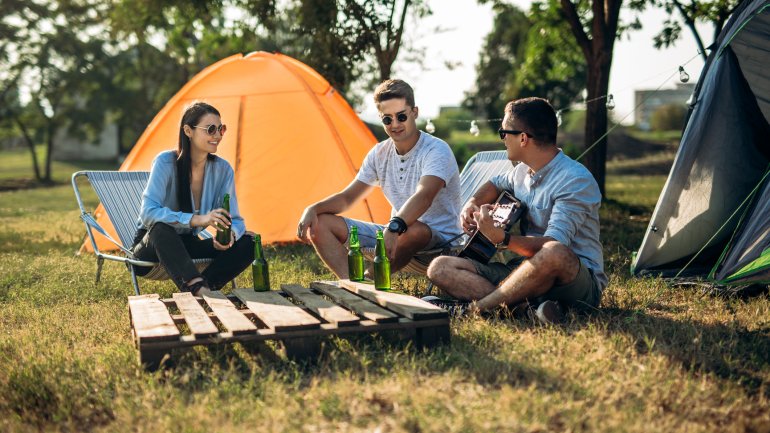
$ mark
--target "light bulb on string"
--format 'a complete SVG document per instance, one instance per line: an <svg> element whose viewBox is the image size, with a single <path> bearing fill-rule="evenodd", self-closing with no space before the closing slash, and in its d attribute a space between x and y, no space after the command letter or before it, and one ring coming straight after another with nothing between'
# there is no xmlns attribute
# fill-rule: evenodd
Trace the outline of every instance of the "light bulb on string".
<svg viewBox="0 0 770 433"><path fill-rule="evenodd" d="M436 133L435 132L436 129L435 126L432 122L431 119L428 119L424 130L430 134Z"/></svg>
<svg viewBox="0 0 770 433"><path fill-rule="evenodd" d="M478 136L480 135L480 131L478 126L475 120L473 120L472 122L471 120L471 125L469 131L473 136Z"/></svg>
<svg viewBox="0 0 770 433"><path fill-rule="evenodd" d="M679 68L678 69L680 74L679 77L680 82L685 83L687 83L689 81L690 77L688 73L684 70L683 66L679 66Z"/></svg>
<svg viewBox="0 0 770 433"><path fill-rule="evenodd" d="M587 88L584 88L581 93L582 98L584 103L586 102L588 95L588 93Z"/></svg>
<svg viewBox="0 0 770 433"><path fill-rule="evenodd" d="M557 126L561 126L563 121L562 112L561 108L560 110L557 110L556 113Z"/></svg>
<svg viewBox="0 0 770 433"><path fill-rule="evenodd" d="M612 94L609 94L607 98L606 106L608 110L613 110L615 107L615 103L614 98Z"/></svg>

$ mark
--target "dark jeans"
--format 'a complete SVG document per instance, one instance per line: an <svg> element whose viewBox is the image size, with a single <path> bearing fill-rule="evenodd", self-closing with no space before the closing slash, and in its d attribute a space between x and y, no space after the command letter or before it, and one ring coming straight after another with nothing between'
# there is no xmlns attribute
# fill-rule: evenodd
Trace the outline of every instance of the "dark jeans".
<svg viewBox="0 0 770 433"><path fill-rule="evenodd" d="M183 290L186 283L194 278L201 277L205 278L212 289L218 290L246 269L253 260L254 254L254 241L251 235L244 235L228 249L224 251L220 251L214 248L212 239L201 239L191 234L178 234L173 227L164 223L156 223L138 241L133 249L135 257L140 260L160 262L166 269L170 277L180 290ZM213 262L200 274L192 262L192 258L212 258ZM143 276L150 272L151 268L135 266L136 275Z"/></svg>

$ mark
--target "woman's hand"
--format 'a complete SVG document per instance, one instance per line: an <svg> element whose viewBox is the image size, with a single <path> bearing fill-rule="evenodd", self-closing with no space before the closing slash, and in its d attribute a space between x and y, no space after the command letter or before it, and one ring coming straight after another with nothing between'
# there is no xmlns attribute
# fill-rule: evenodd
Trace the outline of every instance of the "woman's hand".
<svg viewBox="0 0 770 433"><path fill-rule="evenodd" d="M221 251L224 251L228 249L233 246L235 239L235 234L231 230L231 234L230 243L226 245L220 244L217 240L215 235L212 239L214 248Z"/></svg>
<svg viewBox="0 0 770 433"><path fill-rule="evenodd" d="M229 212L222 208L218 208L204 215L194 215L189 224L194 227L204 227L213 226L216 228L222 227L226 228L231 226L230 216Z"/></svg>

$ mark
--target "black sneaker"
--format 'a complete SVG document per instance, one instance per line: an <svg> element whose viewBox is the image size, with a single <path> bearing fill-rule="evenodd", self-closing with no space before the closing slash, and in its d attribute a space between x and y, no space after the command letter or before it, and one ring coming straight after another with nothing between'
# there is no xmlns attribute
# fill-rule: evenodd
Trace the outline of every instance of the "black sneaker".
<svg viewBox="0 0 770 433"><path fill-rule="evenodd" d="M420 298L422 300L437 306L449 312L450 315L461 316L467 312L470 302L454 299L442 298L431 295Z"/></svg>
<svg viewBox="0 0 770 433"><path fill-rule="evenodd" d="M565 319L565 314L564 309L558 301L546 300L540 304L534 312L534 317L543 324L552 325L562 323Z"/></svg>

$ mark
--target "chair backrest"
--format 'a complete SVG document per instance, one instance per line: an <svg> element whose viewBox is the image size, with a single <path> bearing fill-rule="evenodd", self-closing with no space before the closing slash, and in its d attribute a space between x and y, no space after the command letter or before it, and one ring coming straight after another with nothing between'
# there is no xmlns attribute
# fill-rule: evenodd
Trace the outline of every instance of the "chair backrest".
<svg viewBox="0 0 770 433"><path fill-rule="evenodd" d="M141 209L142 195L149 178L149 172L145 171L89 171L85 174L96 193L119 237L121 242L125 248L131 248L136 230L136 222Z"/></svg>
<svg viewBox="0 0 770 433"><path fill-rule="evenodd" d="M478 189L487 181L496 175L504 173L512 168L514 164L508 159L506 150L498 151L485 151L479 152L469 159L460 174L460 180L462 204L464 205Z"/></svg>

